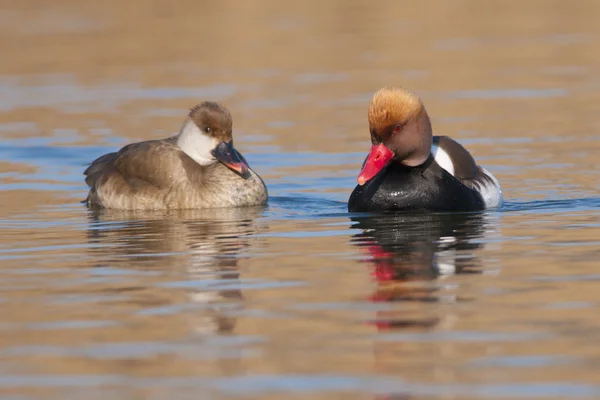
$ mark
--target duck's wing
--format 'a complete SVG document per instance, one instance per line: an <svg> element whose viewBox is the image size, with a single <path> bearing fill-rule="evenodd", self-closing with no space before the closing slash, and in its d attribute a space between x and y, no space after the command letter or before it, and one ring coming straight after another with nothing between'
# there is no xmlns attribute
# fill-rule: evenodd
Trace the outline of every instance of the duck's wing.
<svg viewBox="0 0 600 400"><path fill-rule="evenodd" d="M460 181L464 183L469 180L473 179L477 176L479 168L469 151L460 144L451 138L446 136L434 136L432 148L432 153L437 163L444 169Z"/></svg>
<svg viewBox="0 0 600 400"><path fill-rule="evenodd" d="M501 205L502 201L501 189L498 180L488 171L477 164L471 154L459 143L447 136L435 136L433 141L432 152L438 165L444 169L452 175L464 185L476 191L482 196L487 207L493 207Z"/></svg>
<svg viewBox="0 0 600 400"><path fill-rule="evenodd" d="M177 173L182 171L181 166L183 153L176 144L174 138L169 139L134 143L124 147L118 152L106 154L93 161L84 172L86 182L90 188L95 188L100 184L112 178L126 181L131 187L136 188L142 186L153 186L157 188L163 188L172 185L173 181L180 178Z"/></svg>

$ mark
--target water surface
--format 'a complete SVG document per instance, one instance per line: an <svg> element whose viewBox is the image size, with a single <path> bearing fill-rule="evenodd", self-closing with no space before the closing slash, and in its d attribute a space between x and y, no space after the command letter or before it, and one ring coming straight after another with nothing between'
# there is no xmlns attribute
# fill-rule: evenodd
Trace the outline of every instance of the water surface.
<svg viewBox="0 0 600 400"><path fill-rule="evenodd" d="M62 0L49 3L7 2L0 13L0 33L4 49L0 72L0 308L0 396L7 399L164 399L310 398L315 399L453 399L600 398L600 331L600 209L598 89L600 85L598 3L589 0L572 3L536 0L520 4L474 1L370 2L207 2L85 3ZM84 164L131 141L166 137L179 129L189 107L207 98L223 102L233 112L236 146L268 184L271 200L266 208L156 212L89 211L79 203L86 195L82 174ZM347 214L346 202L369 144L365 110L372 92L384 85L403 85L422 95L436 131L458 139L502 182L506 203L501 210L471 214L425 214L375 215Z"/></svg>

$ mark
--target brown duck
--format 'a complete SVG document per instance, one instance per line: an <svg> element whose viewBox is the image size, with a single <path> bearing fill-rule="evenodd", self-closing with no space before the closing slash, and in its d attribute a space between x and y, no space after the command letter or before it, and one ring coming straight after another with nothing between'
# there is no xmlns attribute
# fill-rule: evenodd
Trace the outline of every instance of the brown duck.
<svg viewBox="0 0 600 400"><path fill-rule="evenodd" d="M242 155L233 147L232 132L232 117L226 108L216 102L204 102L192 108L178 135L166 139L146 141L127 145L117 152L105 154L94 161L84 172L86 184L91 188L85 202L89 207L137 210L190 209L249 206L266 204L268 197L267 189L263 181L250 167Z"/></svg>

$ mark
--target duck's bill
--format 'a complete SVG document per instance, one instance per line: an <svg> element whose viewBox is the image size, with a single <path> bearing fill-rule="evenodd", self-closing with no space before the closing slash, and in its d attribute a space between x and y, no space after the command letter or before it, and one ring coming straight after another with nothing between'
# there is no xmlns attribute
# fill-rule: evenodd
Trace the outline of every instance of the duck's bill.
<svg viewBox="0 0 600 400"><path fill-rule="evenodd" d="M219 143L212 153L219 161L230 169L237 174L245 179L250 178L249 168L248 164L240 158L231 141L227 142L223 141L224 142Z"/></svg>
<svg viewBox="0 0 600 400"><path fill-rule="evenodd" d="M374 177L392 160L394 153L383 144L373 145L362 169L357 179L359 185L363 185Z"/></svg>

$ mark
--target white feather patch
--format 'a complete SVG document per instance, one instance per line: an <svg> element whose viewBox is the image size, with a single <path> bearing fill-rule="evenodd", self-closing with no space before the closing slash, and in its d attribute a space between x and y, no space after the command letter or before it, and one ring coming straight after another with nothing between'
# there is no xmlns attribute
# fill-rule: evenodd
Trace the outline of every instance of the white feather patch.
<svg viewBox="0 0 600 400"><path fill-rule="evenodd" d="M446 171L454 177L454 168L453 163L449 155L442 149L438 145L434 144L431 151L437 164Z"/></svg>
<svg viewBox="0 0 600 400"><path fill-rule="evenodd" d="M481 189L479 192L483 198L484 202L486 208L494 208L502 206L503 202L502 191L499 182L492 174L484 168L480 166L482 173L488 176L494 183L490 184L482 185Z"/></svg>
<svg viewBox="0 0 600 400"><path fill-rule="evenodd" d="M218 140L201 131L199 127L190 119L188 118L181 129L177 142L179 146L186 154L200 165L205 166L217 162L216 158L212 155L211 151L215 149L218 144Z"/></svg>

